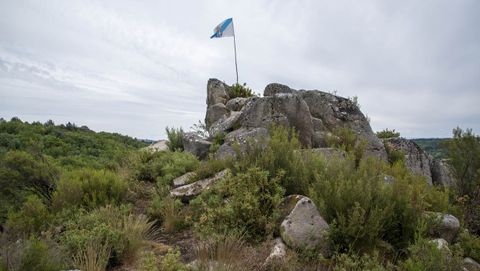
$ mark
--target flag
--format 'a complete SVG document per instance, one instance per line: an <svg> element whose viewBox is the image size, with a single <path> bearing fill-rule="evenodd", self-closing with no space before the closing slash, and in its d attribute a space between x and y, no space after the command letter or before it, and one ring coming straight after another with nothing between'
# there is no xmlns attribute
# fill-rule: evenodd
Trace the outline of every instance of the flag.
<svg viewBox="0 0 480 271"><path fill-rule="evenodd" d="M234 33L233 22L232 18L231 18L224 20L224 21L214 28L214 34L209 38L217 38L226 37L230 37L235 35Z"/></svg>

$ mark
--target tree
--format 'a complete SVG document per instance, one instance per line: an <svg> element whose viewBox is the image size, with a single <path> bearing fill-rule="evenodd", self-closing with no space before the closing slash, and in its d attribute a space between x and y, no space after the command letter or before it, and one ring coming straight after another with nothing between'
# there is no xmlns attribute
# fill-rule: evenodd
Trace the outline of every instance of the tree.
<svg viewBox="0 0 480 271"><path fill-rule="evenodd" d="M457 127L453 131L453 138L447 141L445 145L449 162L453 169L456 179L456 184L455 189L457 196L457 201L462 205L464 212L466 226L472 231L476 233L480 233L480 138L469 129L465 131Z"/></svg>

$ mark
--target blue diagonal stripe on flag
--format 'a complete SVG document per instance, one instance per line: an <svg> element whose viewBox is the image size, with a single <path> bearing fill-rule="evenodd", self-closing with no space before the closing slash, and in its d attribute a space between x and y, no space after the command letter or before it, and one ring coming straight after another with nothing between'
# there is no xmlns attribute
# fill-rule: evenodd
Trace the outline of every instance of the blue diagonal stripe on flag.
<svg viewBox="0 0 480 271"><path fill-rule="evenodd" d="M225 20L224 21L214 28L214 34L209 38L218 38L225 37L234 36L233 22L232 18L229 18Z"/></svg>

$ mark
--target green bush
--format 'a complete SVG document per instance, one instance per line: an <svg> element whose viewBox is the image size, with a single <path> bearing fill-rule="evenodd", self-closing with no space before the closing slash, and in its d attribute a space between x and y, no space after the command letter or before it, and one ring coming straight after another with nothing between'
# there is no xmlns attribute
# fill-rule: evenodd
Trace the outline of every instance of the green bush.
<svg viewBox="0 0 480 271"><path fill-rule="evenodd" d="M64 261L65 257L56 243L50 240L43 240L36 238L31 238L24 240L20 239L10 243L6 242L1 242L0 259L0 270L9 270L32 271L43 270L48 271L53 270L51 271L63 270L66 266Z"/></svg>
<svg viewBox="0 0 480 271"><path fill-rule="evenodd" d="M197 168L198 164L198 161L196 157L189 153L179 152L145 152L143 151L138 153L138 161L135 167L133 179L143 181L154 182L156 181L166 185L170 185L174 178Z"/></svg>
<svg viewBox="0 0 480 271"><path fill-rule="evenodd" d="M392 148L388 143L385 143L384 145L386 150L389 163L392 165L396 163L404 163L405 157L405 155L403 151Z"/></svg>
<svg viewBox="0 0 480 271"><path fill-rule="evenodd" d="M230 99L236 98L238 97L242 97L246 98L255 96L255 95L251 89L246 86L246 82L242 85L238 83L237 83L233 85L232 86L232 87L228 89L228 94Z"/></svg>
<svg viewBox="0 0 480 271"><path fill-rule="evenodd" d="M464 221L467 228L473 233L480 235L480 137L474 134L470 128L465 131L459 128L453 129L453 138L444 143L447 155L451 159L447 160L452 167L456 178L455 190L458 202L464 213Z"/></svg>
<svg viewBox="0 0 480 271"><path fill-rule="evenodd" d="M43 230L47 228L51 216L48 211L46 206L38 196L32 195L27 197L27 198L18 212L14 212L9 214L8 219L6 225L7 230L10 235L23 236L38 235Z"/></svg>
<svg viewBox="0 0 480 271"><path fill-rule="evenodd" d="M297 134L293 129L289 129L282 126L272 126L269 131L270 135L269 139L259 137L258 142L252 140L247 145L247 150L244 152L237 151L238 158L234 166L234 172L244 172L251 167L257 167L268 172L270 176L278 176L281 186L285 188L287 195L294 194L304 194L307 192L309 183L313 176L313 171L316 166L316 160L307 152L300 151L301 146Z"/></svg>
<svg viewBox="0 0 480 271"><path fill-rule="evenodd" d="M200 180L214 176L217 173L228 167L230 165L230 161L226 160L218 160L213 159L209 160L203 161L200 162L198 167L195 169L194 173L195 173L189 181L191 182L195 181Z"/></svg>
<svg viewBox="0 0 480 271"><path fill-rule="evenodd" d="M47 271L51 270L53 271L62 270L62 264L57 256L51 253L49 246L45 242L38 240L33 239L29 243L26 248L23 252L21 264L19 270L30 271L44 270Z"/></svg>
<svg viewBox="0 0 480 271"><path fill-rule="evenodd" d="M392 264L387 262L384 267L383 263L382 265L382 260L376 252L372 256L365 254L361 256L355 255L343 254L335 255L333 259L335 263L333 270L336 271L361 271L365 270L374 271L380 271L395 270Z"/></svg>
<svg viewBox="0 0 480 271"><path fill-rule="evenodd" d="M54 166L51 160L43 156L35 156L23 151L10 151L0 156L0 220L0 225L4 223L9 210L16 211L21 205L27 195L34 194L43 199L48 200L55 186L59 173L58 168Z"/></svg>
<svg viewBox="0 0 480 271"><path fill-rule="evenodd" d="M82 169L65 173L60 180L57 189L54 193L53 198L53 205L57 210L68 207L83 207L91 209L108 204L120 203L124 200L128 186L126 180L122 177L113 172L105 170L86 169Z"/></svg>
<svg viewBox="0 0 480 271"><path fill-rule="evenodd" d="M411 271L446 271L461 270L462 262L462 258L459 252L455 251L451 252L446 250L438 249L436 244L425 239L421 238L408 248L410 257L401 264L402 270Z"/></svg>
<svg viewBox="0 0 480 271"><path fill-rule="evenodd" d="M255 168L250 168L245 173L241 173L236 176L230 175L216 184L214 188L202 194L191 202L192 208L198 216L195 225L196 230L203 236L214 235L236 232L244 234L246 239L252 241L258 241L268 237L272 233L276 219L277 212L276 208L281 201L284 191L280 185L278 177L273 178L269 176L268 172Z"/></svg>
<svg viewBox="0 0 480 271"><path fill-rule="evenodd" d="M179 250L177 249L170 249L165 256L163 256L160 262L160 266L161 266L160 270L163 271L186 271L190 269L180 261L180 257L181 255Z"/></svg>
<svg viewBox="0 0 480 271"><path fill-rule="evenodd" d="M354 156L357 167L363 157L367 145L367 141L363 138L355 133L352 129L345 127L334 128L333 132L326 137L326 142L328 146L346 151L348 153L352 153Z"/></svg>
<svg viewBox="0 0 480 271"><path fill-rule="evenodd" d="M166 127L166 131L168 139L167 145L170 151L174 152L175 151L183 151L184 149L183 142L183 138L184 132L182 128L172 128Z"/></svg>
<svg viewBox="0 0 480 271"><path fill-rule="evenodd" d="M123 206L117 207L111 205L94 210L89 213L81 212L76 215L76 217L66 223L66 229L60 238L62 243L72 257L77 257L85 254L89 244L97 244L98 248L103 245L110 252L109 261L109 265L114 266L124 262L128 262L137 257L137 254L142 245L143 240L156 237L153 228L154 221L150 222L145 216L131 214L128 208Z"/></svg>
<svg viewBox="0 0 480 271"><path fill-rule="evenodd" d="M395 129L391 130L390 130L387 128L383 130L376 133L377 137L383 139L392 138L396 138L400 137L400 133L395 131Z"/></svg>
<svg viewBox="0 0 480 271"><path fill-rule="evenodd" d="M362 160L356 169L354 159L351 155L347 160L330 161L318 166L314 181L308 194L317 205L322 215L332 225L330 237L339 252L351 251L362 252L370 252L379 246L383 247L382 251L392 253L397 249L406 248L413 240L416 228L424 210L441 211L449 205L444 203L448 198L447 192L442 192L427 185L422 178L411 175L401 164L391 168L379 160L371 158ZM385 173L393 176L396 180L391 184L384 184Z"/></svg>
<svg viewBox="0 0 480 271"><path fill-rule="evenodd" d="M480 262L480 237L472 234L470 234L467 232L461 232L459 236L459 242L463 250L466 257L470 257L478 262Z"/></svg>

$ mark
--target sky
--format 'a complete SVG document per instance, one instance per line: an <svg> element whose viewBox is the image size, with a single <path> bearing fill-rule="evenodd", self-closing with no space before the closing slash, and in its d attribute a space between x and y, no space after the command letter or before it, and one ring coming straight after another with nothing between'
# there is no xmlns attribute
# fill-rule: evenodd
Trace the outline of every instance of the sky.
<svg viewBox="0 0 480 271"><path fill-rule="evenodd" d="M226 18L233 17L237 44L239 80L261 94L267 84L275 82L285 84L295 89L315 89L332 92L345 97L357 96L363 113L367 115L374 131L393 128L407 138L432 137L449 137L454 127L472 128L475 134L480 134L480 1L476 0L329 1L323 0L273 1L255 0L231 1L177 1L149 0L142 1L112 0L97 1L83 0L0 0L0 118L9 119L16 116L28 122L53 120L57 124L71 122L98 131L116 132L139 138L165 139L165 127L183 127L186 131L206 115L206 85L209 78L217 78L229 84L236 82L232 38L210 39L214 27Z"/></svg>

